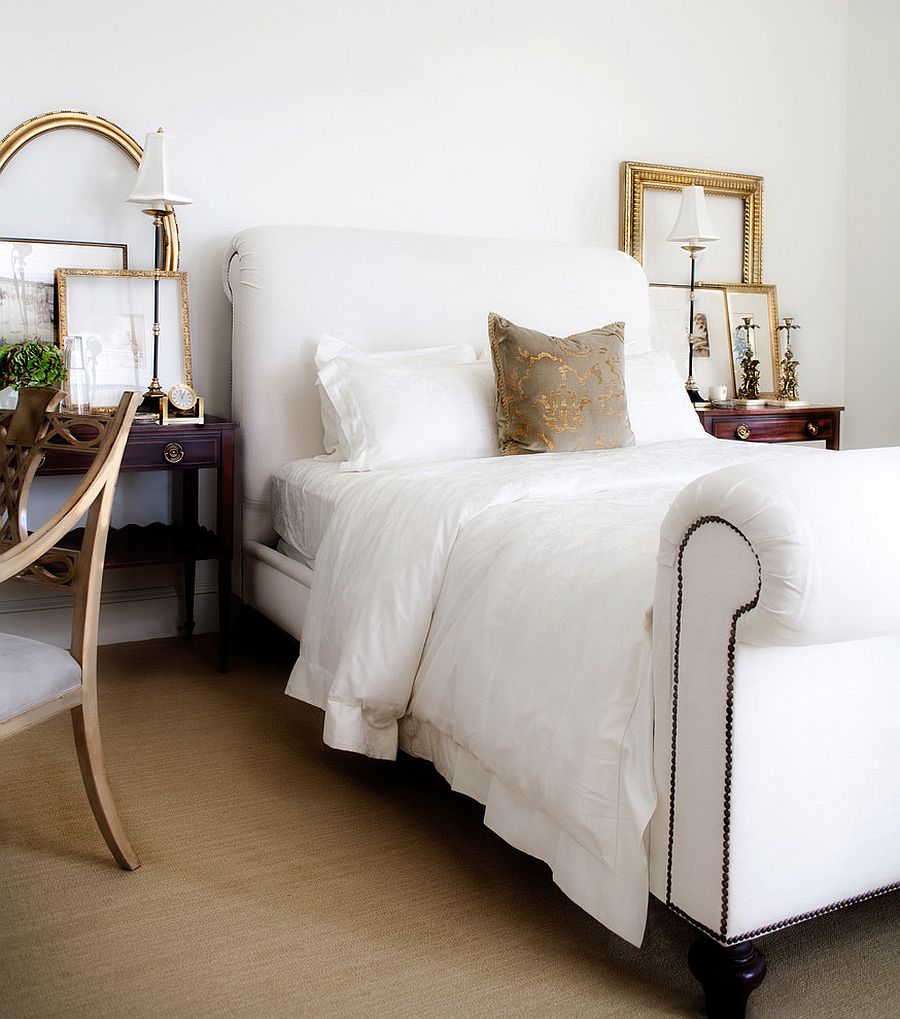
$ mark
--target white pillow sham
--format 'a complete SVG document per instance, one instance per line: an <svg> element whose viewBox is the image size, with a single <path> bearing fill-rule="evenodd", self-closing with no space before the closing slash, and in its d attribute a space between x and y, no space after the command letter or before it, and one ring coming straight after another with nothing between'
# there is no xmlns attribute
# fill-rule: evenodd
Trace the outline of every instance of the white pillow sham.
<svg viewBox="0 0 900 1019"><path fill-rule="evenodd" d="M684 383L670 354L663 350L652 350L641 354L626 356L624 373L628 413L636 445L644 445L670 440L701 437L707 435L685 389Z"/></svg>
<svg viewBox="0 0 900 1019"><path fill-rule="evenodd" d="M452 364L395 364L345 353L330 360L319 372L319 383L334 405L347 458L340 465L341 471L363 471L415 460L441 460L499 455L495 414L495 381L491 362Z"/></svg>
<svg viewBox="0 0 900 1019"><path fill-rule="evenodd" d="M355 356L359 359L400 366L427 364L458 364L475 362L477 355L475 348L469 344L464 344L405 350L372 352L366 353L335 337L324 335L319 342L315 355L317 374L331 361L343 355ZM348 459L346 445L342 440L340 423L331 398L317 377L316 384L319 390L321 414L324 433L324 445L327 453L339 455L340 459Z"/></svg>

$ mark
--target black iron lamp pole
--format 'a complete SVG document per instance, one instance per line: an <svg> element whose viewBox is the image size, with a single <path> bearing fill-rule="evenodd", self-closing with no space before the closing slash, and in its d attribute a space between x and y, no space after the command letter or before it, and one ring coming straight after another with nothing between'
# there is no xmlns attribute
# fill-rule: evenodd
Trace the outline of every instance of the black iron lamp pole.
<svg viewBox="0 0 900 1019"><path fill-rule="evenodd" d="M164 218L173 213L168 210L151 209L141 210L146 214L153 217L154 232L154 319L152 328L153 340L152 377L149 388L144 394L137 412L147 414L158 414L160 409L160 401L165 395L159 380L159 338L160 332L159 297L162 257L162 229Z"/></svg>
<svg viewBox="0 0 900 1019"><path fill-rule="evenodd" d="M691 268L689 306L689 324L688 333L689 353L688 376L684 386L692 403L701 403L705 401L697 389L693 376L694 326L695 280L696 259L700 252L706 249L704 245L683 245L683 250L687 251L691 260Z"/></svg>

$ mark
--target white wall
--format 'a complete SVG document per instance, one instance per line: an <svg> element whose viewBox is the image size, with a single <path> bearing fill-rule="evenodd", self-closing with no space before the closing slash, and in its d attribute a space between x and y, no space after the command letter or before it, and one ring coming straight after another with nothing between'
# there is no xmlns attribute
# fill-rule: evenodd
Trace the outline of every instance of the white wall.
<svg viewBox="0 0 900 1019"><path fill-rule="evenodd" d="M46 111L73 107L106 116L138 138L161 124L178 138L184 178L197 203L179 214L191 291L195 378L212 412L227 413L229 404L229 308L220 286L222 255L233 232L260 223L295 222L617 243L619 162L626 159L761 174L765 179L764 279L779 284L780 313L795 315L804 324L795 351L802 364L801 394L816 401L841 401L843 395L846 130L846 0L759 0L754 4L699 0L688 7L663 0L459 0L441 4L410 0L222 0L212 3L160 0L150 8L93 0L77 4L50 0L36 13L20 4L5 11L4 89L0 101L0 127ZM34 203L35 230L54 232Z"/></svg>
<svg viewBox="0 0 900 1019"><path fill-rule="evenodd" d="M900 105L900 65L896 59L900 41L900 4L895 0L849 0L848 195L846 405L845 447L900 445L900 307L896 298L900 271L900 204L896 197L896 183L900 178L900 133L897 122Z"/></svg>

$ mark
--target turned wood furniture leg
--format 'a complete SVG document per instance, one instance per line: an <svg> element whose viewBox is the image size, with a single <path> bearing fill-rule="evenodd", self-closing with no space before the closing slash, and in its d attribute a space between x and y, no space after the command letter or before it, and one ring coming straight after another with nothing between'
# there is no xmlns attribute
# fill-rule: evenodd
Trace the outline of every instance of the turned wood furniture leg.
<svg viewBox="0 0 900 1019"><path fill-rule="evenodd" d="M228 671L229 651L229 634L231 603L231 562L230 558L226 560L219 560L218 567L218 611L219 623L218 644L219 670L224 673Z"/></svg>
<svg viewBox="0 0 900 1019"><path fill-rule="evenodd" d="M217 537L219 548L218 588L219 640L219 666L221 672L226 672L228 668L231 598L231 575L233 552L234 518L234 431L222 432L220 463L218 474L217 497Z"/></svg>
<svg viewBox="0 0 900 1019"><path fill-rule="evenodd" d="M84 703L71 710L75 742L82 776L90 805L99 828L109 848L121 868L135 871L140 865L140 860L132 847L119 817L108 780L104 760L96 704Z"/></svg>
<svg viewBox="0 0 900 1019"><path fill-rule="evenodd" d="M689 969L703 986L705 997L705 1011L708 1019L743 1019L749 994L761 984L766 974L766 963L763 955L753 940L730 946L723 946L704 934L691 945L688 955Z"/></svg>
<svg viewBox="0 0 900 1019"><path fill-rule="evenodd" d="M183 627L185 639L190 641L195 628L195 618L194 614L195 592L196 564L195 560L191 559L184 562L184 587L185 615Z"/></svg>
<svg viewBox="0 0 900 1019"><path fill-rule="evenodd" d="M194 607L195 595L196 560L198 540L198 469L189 469L182 472L181 480L182 486L182 518L187 546L184 564L184 591L185 609L184 632L186 640L191 640L195 625Z"/></svg>

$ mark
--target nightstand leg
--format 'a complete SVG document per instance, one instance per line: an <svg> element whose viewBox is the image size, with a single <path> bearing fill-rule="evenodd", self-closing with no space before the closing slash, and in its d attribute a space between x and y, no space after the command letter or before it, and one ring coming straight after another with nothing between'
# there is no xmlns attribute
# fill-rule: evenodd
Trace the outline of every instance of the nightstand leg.
<svg viewBox="0 0 900 1019"><path fill-rule="evenodd" d="M231 559L220 559L218 566L218 606L219 628L219 667L221 672L227 672L228 668L231 597Z"/></svg>
<svg viewBox="0 0 900 1019"><path fill-rule="evenodd" d="M182 521L185 533L185 539L184 586L185 612L184 629L185 639L191 640L195 625L194 609L195 595L196 560L198 540L198 469L187 469L182 472Z"/></svg>
<svg viewBox="0 0 900 1019"><path fill-rule="evenodd" d="M234 484L234 431L222 432L219 468L217 474L217 539L219 547L218 592L219 626L219 659L220 671L225 672L228 667L231 597L234 520L233 500Z"/></svg>
<svg viewBox="0 0 900 1019"><path fill-rule="evenodd" d="M196 562L192 559L184 562L184 589L185 617L183 626L185 639L190 641L195 627L194 607L195 595Z"/></svg>

